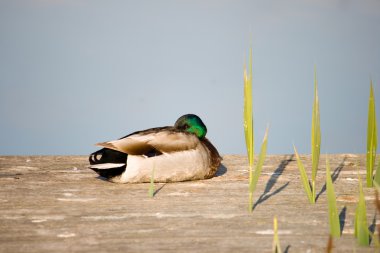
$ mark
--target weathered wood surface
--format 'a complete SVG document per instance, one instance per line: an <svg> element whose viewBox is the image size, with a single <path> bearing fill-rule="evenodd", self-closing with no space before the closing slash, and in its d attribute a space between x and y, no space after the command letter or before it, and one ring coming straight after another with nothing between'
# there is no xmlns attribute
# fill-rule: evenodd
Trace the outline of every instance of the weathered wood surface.
<svg viewBox="0 0 380 253"><path fill-rule="evenodd" d="M248 213L248 176L246 156L226 155L223 161L224 166L218 172L218 176L209 180L155 185L157 192L154 198L148 198L148 184L116 184L101 180L95 173L87 168L87 157L80 156L0 157L0 252L271 252L273 234L272 227L274 215L278 216L280 241L283 249L288 252L325 252L328 237L328 221L326 199L326 193L323 189L325 177L325 157L321 157L320 169L318 173L317 193L321 192L315 205L309 204L301 184L296 163L291 156L268 156L255 195L256 206L253 213ZM335 187L342 224L344 225L342 238L334 240L335 252L377 252L373 245L369 248L357 246L354 236L353 220L355 208L358 198L358 171L364 180L365 170L365 155L335 155L330 157L331 168L335 173ZM369 224L375 224L374 190L366 188L367 212ZM303 156L306 166L310 169L310 156Z"/></svg>

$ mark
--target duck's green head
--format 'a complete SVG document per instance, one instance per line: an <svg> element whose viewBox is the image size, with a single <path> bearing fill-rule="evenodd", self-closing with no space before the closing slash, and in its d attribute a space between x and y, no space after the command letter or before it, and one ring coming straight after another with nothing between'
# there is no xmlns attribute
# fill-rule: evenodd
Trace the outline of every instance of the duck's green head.
<svg viewBox="0 0 380 253"><path fill-rule="evenodd" d="M178 129L186 131L194 134L199 138L201 139L205 137L207 132L207 129L205 125L202 121L197 115L191 114L187 114L182 116L176 121L174 126Z"/></svg>

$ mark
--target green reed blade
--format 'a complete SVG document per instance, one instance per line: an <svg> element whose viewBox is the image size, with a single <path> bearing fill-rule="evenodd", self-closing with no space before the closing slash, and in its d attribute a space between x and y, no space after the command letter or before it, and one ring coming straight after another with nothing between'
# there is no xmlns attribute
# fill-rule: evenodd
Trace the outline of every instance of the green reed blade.
<svg viewBox="0 0 380 253"><path fill-rule="evenodd" d="M311 145L312 167L312 171L313 199L315 199L315 186L317 171L319 163L320 153L321 137L320 122L319 99L318 95L317 78L316 70L315 68L314 75L314 98L313 105L312 120L311 141Z"/></svg>
<svg viewBox="0 0 380 253"><path fill-rule="evenodd" d="M250 166L253 167L254 159L254 142L253 119L253 111L252 106L253 108L252 95L252 48L250 48L249 55L249 61L248 72L245 67L244 72L244 126L246 145L247 153Z"/></svg>
<svg viewBox="0 0 380 253"><path fill-rule="evenodd" d="M358 243L363 246L368 246L369 244L369 233L367 219L366 209L366 205L363 191L362 184L360 176L359 177L359 200L355 213L355 220L354 233Z"/></svg>
<svg viewBox="0 0 380 253"><path fill-rule="evenodd" d="M244 71L244 128L246 144L247 153L249 162L249 211L253 211L253 194L255 190L262 168L266 156L267 144L268 127L265 133L264 139L262 144L258 162L254 171L253 172L254 164L254 135L253 120L252 83L252 48L250 48L249 53L249 60L248 71L245 66Z"/></svg>
<svg viewBox="0 0 380 253"><path fill-rule="evenodd" d="M374 181L374 183L377 183L377 185L380 185L380 162L379 160L377 167L375 176Z"/></svg>
<svg viewBox="0 0 380 253"><path fill-rule="evenodd" d="M273 221L274 233L273 241L272 252L275 253L282 253L282 252L278 235L278 226L277 217L275 216Z"/></svg>
<svg viewBox="0 0 380 253"><path fill-rule="evenodd" d="M151 175L149 189L148 193L149 197L154 197L155 190L154 179L154 166L152 169L152 173Z"/></svg>
<svg viewBox="0 0 380 253"><path fill-rule="evenodd" d="M252 193L255 191L258 180L261 173L262 169L266 156L267 149L267 145L268 133L269 129L267 126L265 133L261 147L261 148L258 161L256 165L255 169L253 173L252 179L250 182L250 192Z"/></svg>
<svg viewBox="0 0 380 253"><path fill-rule="evenodd" d="M315 198L313 198L313 195L310 187L309 180L307 176L305 168L300 158L295 146L293 144L295 155L296 155L297 163L300 173L301 179L303 186L308 198L310 203L315 203Z"/></svg>
<svg viewBox="0 0 380 253"><path fill-rule="evenodd" d="M255 187L253 183L254 152L254 137L253 118L252 85L252 48L250 48L249 53L248 71L246 67L244 69L244 129L246 145L247 153L249 164L249 211L252 211L253 205L253 192Z"/></svg>
<svg viewBox="0 0 380 253"><path fill-rule="evenodd" d="M366 176L367 182L367 186L372 188L373 184L373 170L375 166L376 153L377 147L377 129L376 122L375 101L372 81L371 79L370 87L370 91L368 111L368 115L367 136L367 151L366 158L367 178Z"/></svg>
<svg viewBox="0 0 380 253"><path fill-rule="evenodd" d="M328 160L326 156L326 188L328 201L329 217L330 230L330 234L332 237L339 238L340 236L340 222L336 204L336 197L332 180L330 170L330 166Z"/></svg>

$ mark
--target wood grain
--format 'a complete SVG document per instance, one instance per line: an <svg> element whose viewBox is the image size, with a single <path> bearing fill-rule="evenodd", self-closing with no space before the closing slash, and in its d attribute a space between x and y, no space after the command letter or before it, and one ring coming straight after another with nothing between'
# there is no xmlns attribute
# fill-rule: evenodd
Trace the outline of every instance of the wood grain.
<svg viewBox="0 0 380 253"><path fill-rule="evenodd" d="M322 156L317 177L317 189L318 199L315 205L310 204L302 187L296 163L291 155L279 155L267 157L254 197L255 207L253 213L248 213L248 162L246 156L232 155L225 155L217 177L207 180L165 184L156 184L156 193L153 199L148 197L149 184L116 184L102 180L92 171L87 168L87 156L0 156L0 252L271 252L273 236L273 216L278 216L279 236L282 249L288 252L324 252L327 246L329 230L325 187L325 156ZM365 181L365 155L329 155L331 170L335 173L334 182L338 208L341 213L341 222L344 226L342 239L334 240L334 252L377 252L372 243L370 249L357 246L354 236L353 219L358 196L358 172ZM374 225L375 221L374 189L364 188L367 204L368 223ZM310 176L311 172L311 156L301 156Z"/></svg>

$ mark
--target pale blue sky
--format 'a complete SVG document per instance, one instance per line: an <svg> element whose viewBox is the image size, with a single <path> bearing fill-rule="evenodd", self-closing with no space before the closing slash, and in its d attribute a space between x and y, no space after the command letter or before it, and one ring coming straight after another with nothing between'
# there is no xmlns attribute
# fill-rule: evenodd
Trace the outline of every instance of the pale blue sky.
<svg viewBox="0 0 380 253"><path fill-rule="evenodd" d="M246 154L242 123L243 89L242 77L244 61L247 57L248 49L252 43L254 68L253 88L256 143L261 142L266 125L270 124L268 152L272 154L292 153L292 143L296 145L301 153L310 153L310 134L313 88L313 68L317 66L320 102L323 153L365 153L369 82L373 79L377 104L377 116L380 121L380 0L347 1L339 0L240 1L236 0L202 1L191 0L159 1L30 0L26 1L0 0L0 154L34 155L41 154L87 154L95 150L94 143L117 138L136 130L173 124L178 117L186 113L199 114L208 127L208 136L222 154Z"/></svg>

